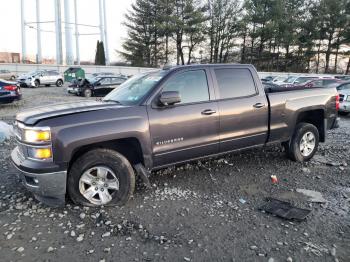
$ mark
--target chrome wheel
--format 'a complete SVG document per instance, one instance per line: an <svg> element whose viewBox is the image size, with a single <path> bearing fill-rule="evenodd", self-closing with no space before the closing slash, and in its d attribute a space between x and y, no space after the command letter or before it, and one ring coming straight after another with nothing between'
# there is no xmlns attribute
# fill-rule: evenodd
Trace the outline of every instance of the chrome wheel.
<svg viewBox="0 0 350 262"><path fill-rule="evenodd" d="M307 157L312 153L315 148L316 144L316 142L315 135L311 132L306 132L302 137L301 141L300 142L300 151L302 155L302 156Z"/></svg>
<svg viewBox="0 0 350 262"><path fill-rule="evenodd" d="M119 190L119 181L117 177L113 171L109 168L104 166L97 166L86 170L80 178L79 183L79 190L82 196L86 199L93 204L98 205L104 205L110 202L113 198L114 193Z"/></svg>

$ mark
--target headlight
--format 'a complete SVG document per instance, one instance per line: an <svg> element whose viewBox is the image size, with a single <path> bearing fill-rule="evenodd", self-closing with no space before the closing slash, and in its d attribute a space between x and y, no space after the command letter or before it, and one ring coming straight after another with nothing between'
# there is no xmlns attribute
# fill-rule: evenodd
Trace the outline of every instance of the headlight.
<svg viewBox="0 0 350 262"><path fill-rule="evenodd" d="M47 160L52 158L52 151L51 147L40 148L28 147L28 155L30 158L42 160Z"/></svg>
<svg viewBox="0 0 350 262"><path fill-rule="evenodd" d="M50 141L51 137L50 131L49 130L43 131L45 130L24 130L24 141L31 143L41 142L45 142Z"/></svg>
<svg viewBox="0 0 350 262"><path fill-rule="evenodd" d="M29 128L25 128L23 131L23 138L24 142L32 143L49 142L51 139L51 135L50 128L48 127L40 128L42 127L38 128L32 128L34 129Z"/></svg>
<svg viewBox="0 0 350 262"><path fill-rule="evenodd" d="M350 102L350 95L348 95L346 101Z"/></svg>

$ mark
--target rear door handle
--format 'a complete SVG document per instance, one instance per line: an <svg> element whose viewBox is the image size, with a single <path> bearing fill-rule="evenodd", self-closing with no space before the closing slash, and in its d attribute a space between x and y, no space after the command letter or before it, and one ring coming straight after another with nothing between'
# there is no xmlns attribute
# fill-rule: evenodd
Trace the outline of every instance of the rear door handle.
<svg viewBox="0 0 350 262"><path fill-rule="evenodd" d="M216 113L216 111L209 109L207 109L203 111L200 113L203 115L211 115Z"/></svg>
<svg viewBox="0 0 350 262"><path fill-rule="evenodd" d="M255 108L261 108L265 106L265 104L261 103L257 103L252 106Z"/></svg>

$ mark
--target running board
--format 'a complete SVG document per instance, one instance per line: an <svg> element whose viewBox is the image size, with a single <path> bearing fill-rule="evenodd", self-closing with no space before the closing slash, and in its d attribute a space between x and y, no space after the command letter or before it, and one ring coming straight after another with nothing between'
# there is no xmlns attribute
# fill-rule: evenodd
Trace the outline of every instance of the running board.
<svg viewBox="0 0 350 262"><path fill-rule="evenodd" d="M151 188L151 184L149 180L150 172L146 170L144 166L140 163L133 166L136 171L138 176L139 175L143 182L143 183L146 187L147 188Z"/></svg>

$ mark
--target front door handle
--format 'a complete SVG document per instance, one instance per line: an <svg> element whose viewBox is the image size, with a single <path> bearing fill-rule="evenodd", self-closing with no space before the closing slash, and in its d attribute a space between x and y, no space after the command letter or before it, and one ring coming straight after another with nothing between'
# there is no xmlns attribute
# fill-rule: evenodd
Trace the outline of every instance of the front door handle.
<svg viewBox="0 0 350 262"><path fill-rule="evenodd" d="M252 106L255 108L261 108L265 106L265 104L261 103L257 103Z"/></svg>
<svg viewBox="0 0 350 262"><path fill-rule="evenodd" d="M216 113L217 112L211 109L207 109L201 112L203 116L204 115L211 115Z"/></svg>

